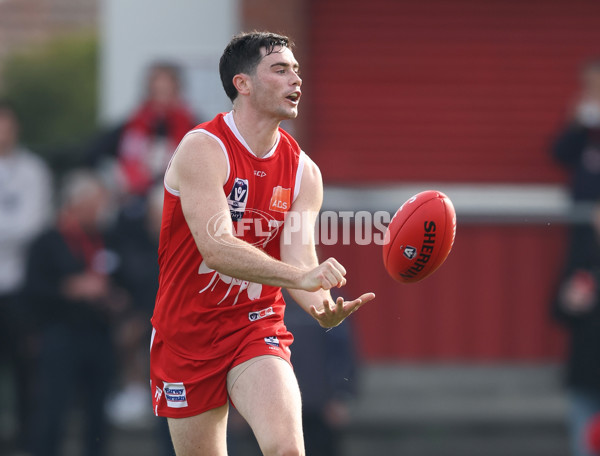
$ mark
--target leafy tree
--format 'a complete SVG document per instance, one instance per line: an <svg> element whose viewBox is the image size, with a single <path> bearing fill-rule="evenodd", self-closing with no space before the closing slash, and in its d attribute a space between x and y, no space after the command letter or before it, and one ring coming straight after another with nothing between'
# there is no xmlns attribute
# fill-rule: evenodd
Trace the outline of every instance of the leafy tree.
<svg viewBox="0 0 600 456"><path fill-rule="evenodd" d="M61 169L79 161L80 145L95 131L98 99L98 47L96 37L88 34L63 37L9 56L4 65L3 78L4 96L13 102L19 114L22 124L21 141L41 155L55 168Z"/></svg>

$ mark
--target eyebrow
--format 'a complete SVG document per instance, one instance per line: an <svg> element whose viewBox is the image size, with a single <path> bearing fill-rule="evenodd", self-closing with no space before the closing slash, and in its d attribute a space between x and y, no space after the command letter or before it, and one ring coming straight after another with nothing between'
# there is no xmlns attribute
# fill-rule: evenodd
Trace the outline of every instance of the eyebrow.
<svg viewBox="0 0 600 456"><path fill-rule="evenodd" d="M277 66L281 66L287 68L291 66L296 69L300 68L298 63L293 64L295 65L290 65L289 63L283 62L275 62L277 63L273 63L270 67L272 68Z"/></svg>

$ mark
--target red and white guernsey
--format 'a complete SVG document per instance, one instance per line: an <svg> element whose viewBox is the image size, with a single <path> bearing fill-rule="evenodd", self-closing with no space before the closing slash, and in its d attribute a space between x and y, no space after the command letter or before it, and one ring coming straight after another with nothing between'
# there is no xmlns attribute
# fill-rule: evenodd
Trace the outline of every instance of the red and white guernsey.
<svg viewBox="0 0 600 456"><path fill-rule="evenodd" d="M291 335L286 329L283 323L285 305L280 288L241 280L224 275L207 267L196 245L184 217L178 192L166 185L159 248L159 287L152 323L156 330L171 349L180 355L190 359L205 360L217 358L232 352L246 342L262 339L276 341L281 338L291 342ZM228 165L227 178L223 190L228 202L235 235L280 260L280 246L281 228L286 214L299 191L304 161L304 153L289 134L280 128L277 142L269 153L261 159L253 154L237 129L231 112L218 114L213 120L199 125L187 134L205 134L217 140L226 156ZM214 224L217 239L221 220L216 218L209 221Z"/></svg>

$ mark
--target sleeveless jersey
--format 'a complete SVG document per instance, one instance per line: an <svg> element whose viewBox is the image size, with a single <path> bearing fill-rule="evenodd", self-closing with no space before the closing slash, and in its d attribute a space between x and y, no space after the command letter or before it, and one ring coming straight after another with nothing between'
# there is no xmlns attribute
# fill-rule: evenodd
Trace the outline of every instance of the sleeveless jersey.
<svg viewBox="0 0 600 456"><path fill-rule="evenodd" d="M264 338L266 343L278 344L278 338L293 339L283 323L285 305L280 288L246 281L224 275L206 266L184 217L178 192L165 184L164 203L159 245L159 286L152 323L156 330L173 351L187 358L199 360L213 359L234 351L240 344ZM205 134L217 140L226 156L228 165L227 177L223 190L228 203L235 236L257 247L276 259L280 259L280 237L285 215L299 191L304 161L304 154L294 139L280 128L277 143L262 159L253 154L236 127L231 112L218 114L213 120L199 125L187 134ZM215 237L218 242L219 224L223 222L217 218L209 221L215 228Z"/></svg>

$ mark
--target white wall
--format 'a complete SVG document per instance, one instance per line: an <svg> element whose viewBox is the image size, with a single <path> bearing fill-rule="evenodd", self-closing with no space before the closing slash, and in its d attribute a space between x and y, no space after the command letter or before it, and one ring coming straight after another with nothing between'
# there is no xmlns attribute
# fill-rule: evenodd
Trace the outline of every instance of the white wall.
<svg viewBox="0 0 600 456"><path fill-rule="evenodd" d="M184 71L186 97L198 115L203 118L212 117L217 111L228 110L231 104L223 92L218 75L218 60L225 46L232 36L239 31L238 0L105 0L101 0L101 36L100 115L103 122L121 121L138 103L143 93L146 69L154 60L166 60L180 64Z"/></svg>

